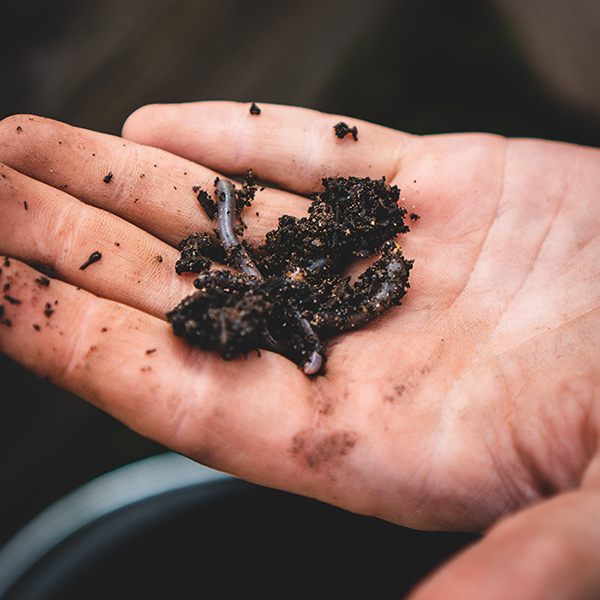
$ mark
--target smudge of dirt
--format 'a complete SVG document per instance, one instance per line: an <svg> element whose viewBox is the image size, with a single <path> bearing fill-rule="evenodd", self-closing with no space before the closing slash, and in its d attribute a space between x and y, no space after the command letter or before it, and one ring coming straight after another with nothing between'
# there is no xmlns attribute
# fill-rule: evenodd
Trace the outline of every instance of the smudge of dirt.
<svg viewBox="0 0 600 600"><path fill-rule="evenodd" d="M392 393L386 394L384 396L384 401L392 403L401 398L408 387L404 384L395 384L392 389Z"/></svg>
<svg viewBox="0 0 600 600"><path fill-rule="evenodd" d="M49 287L50 283L50 281L47 276L42 275L36 279L35 282L39 285L45 287Z"/></svg>
<svg viewBox="0 0 600 600"><path fill-rule="evenodd" d="M33 262L28 263L30 267L38 271L47 278L56 278L56 272L54 268L50 265L36 261L31 261Z"/></svg>
<svg viewBox="0 0 600 600"><path fill-rule="evenodd" d="M0 304L0 324L1 324L8 327L12 326L12 321L7 317L5 317L5 311L4 306Z"/></svg>
<svg viewBox="0 0 600 600"><path fill-rule="evenodd" d="M295 435L292 441L291 454L301 456L309 468L316 471L325 465L335 465L355 447L358 438L357 434L351 431L346 431L330 433L325 435L317 435L311 430L305 430Z"/></svg>
<svg viewBox="0 0 600 600"><path fill-rule="evenodd" d="M92 344L89 348L85 355L83 365L83 370L87 372L91 369L93 359L97 356L99 349L98 345Z"/></svg>

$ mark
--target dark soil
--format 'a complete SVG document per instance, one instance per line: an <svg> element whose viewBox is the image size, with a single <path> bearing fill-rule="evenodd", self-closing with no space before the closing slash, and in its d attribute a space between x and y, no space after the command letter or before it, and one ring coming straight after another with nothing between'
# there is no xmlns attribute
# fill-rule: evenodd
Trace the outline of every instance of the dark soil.
<svg viewBox="0 0 600 600"><path fill-rule="evenodd" d="M334 127L335 134L338 138L343 139L347 135L351 135L355 142L358 140L358 130L356 126L350 127L344 122L338 122Z"/></svg>
<svg viewBox="0 0 600 600"><path fill-rule="evenodd" d="M185 272L202 273L194 283L198 291L184 300L167 315L176 335L184 337L188 343L209 350L217 350L225 360L262 348L277 351L296 363L309 374L316 374L325 358L325 339L333 334L357 327L377 317L390 307L398 304L408 289L408 276L413 262L404 259L395 238L408 230L405 220L406 210L399 206L399 188L388 185L384 179L330 177L322 180L323 190L313 195L308 217L300 219L285 215L280 218L278 228L268 233L264 243L256 250L244 241L226 253L219 244L217 229L214 236L205 233L195 234L180 242L181 258L175 267L179 274ZM377 255L377 260L353 283L342 274L353 258L366 258ZM256 189L250 173L241 188L236 190L236 212L240 218L243 208L250 205ZM216 204L205 191L198 194L198 199L210 218L214 218ZM221 270L209 270L213 260L247 271L239 273ZM250 276L244 255L251 260L263 277Z"/></svg>
<svg viewBox="0 0 600 600"><path fill-rule="evenodd" d="M102 257L101 253L97 251L94 251L90 256L86 262L79 267L80 270L84 270L94 263L99 261Z"/></svg>

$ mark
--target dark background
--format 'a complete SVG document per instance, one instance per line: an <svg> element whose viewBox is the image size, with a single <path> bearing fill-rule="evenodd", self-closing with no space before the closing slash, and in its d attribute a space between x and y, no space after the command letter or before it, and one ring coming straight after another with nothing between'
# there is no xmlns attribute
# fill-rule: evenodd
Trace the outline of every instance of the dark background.
<svg viewBox="0 0 600 600"><path fill-rule="evenodd" d="M246 1L242 0L122 0L86 1L0 0L0 118L16 113L34 113L116 135L128 114L145 103L220 99L293 104L355 117L419 134L479 130L514 136L532 136L600 146L600 102L579 93L578 82L597 84L585 72L598 72L583 59L597 60L600 53L590 51L598 41L593 0L519 0L531 10L520 13L512 0L367 0ZM81 400L34 377L0 355L0 545L45 506L90 479L130 462L165 450L144 439ZM556 73L543 59L549 52L537 52L546 42L563 39L564 53L581 71L578 81L568 79L579 71L564 65L564 73ZM560 13L566 9L573 18L572 23ZM562 39L551 29L560 27ZM570 38L562 31L571 26ZM567 39L580 40L569 47Z"/></svg>

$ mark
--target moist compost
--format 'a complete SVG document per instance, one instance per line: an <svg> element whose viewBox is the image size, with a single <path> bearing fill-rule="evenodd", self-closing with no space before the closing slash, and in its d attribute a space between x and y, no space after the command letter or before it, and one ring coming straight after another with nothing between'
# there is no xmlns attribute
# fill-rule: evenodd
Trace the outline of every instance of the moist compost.
<svg viewBox="0 0 600 600"><path fill-rule="evenodd" d="M262 348L278 352L294 362L309 376L319 373L325 360L325 340L335 334L356 328L374 319L393 306L397 306L409 288L408 277L413 262L405 259L395 238L409 230L405 222L406 211L399 203L400 189L387 184L385 179L327 177L322 180L322 190L312 195L308 216L300 219L287 215L280 217L278 228L268 233L263 244L256 248L238 238L243 234L242 210L251 204L256 188L250 171L240 189L225 180L215 179L214 201L207 192L194 188L199 202L209 218L218 222L213 234L197 233L183 240L180 245L181 257L176 266L177 273L199 273L194 283L198 291L185 299L167 315L175 333L194 346L219 352L225 360ZM353 283L344 273L353 258L378 257ZM235 270L210 269L214 260Z"/></svg>

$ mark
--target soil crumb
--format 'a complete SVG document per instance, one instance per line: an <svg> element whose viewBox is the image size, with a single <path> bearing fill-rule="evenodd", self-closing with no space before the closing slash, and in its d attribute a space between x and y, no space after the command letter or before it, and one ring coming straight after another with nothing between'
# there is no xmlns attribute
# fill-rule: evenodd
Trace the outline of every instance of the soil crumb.
<svg viewBox="0 0 600 600"><path fill-rule="evenodd" d="M101 260L102 256L101 252L95 251L90 256L86 262L79 267L79 269L83 271L83 270L87 269L90 265Z"/></svg>
<svg viewBox="0 0 600 600"><path fill-rule="evenodd" d="M260 115L261 113L261 109L253 102L250 107L249 111L251 115L256 116Z"/></svg>
<svg viewBox="0 0 600 600"><path fill-rule="evenodd" d="M358 141L358 130L356 126L351 128L344 122L338 122L334 127L335 135L342 140L345 136L350 134L353 137L354 141Z"/></svg>

